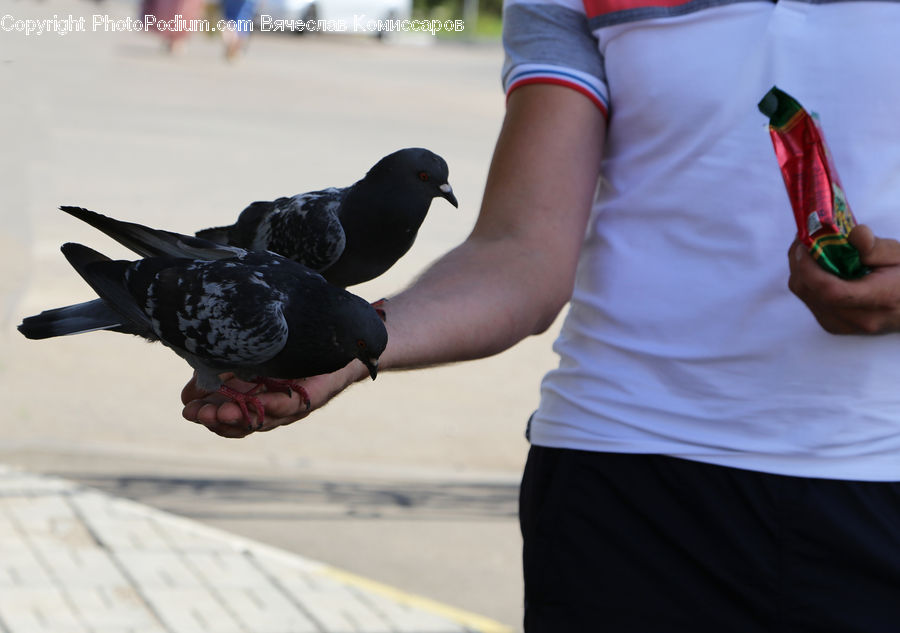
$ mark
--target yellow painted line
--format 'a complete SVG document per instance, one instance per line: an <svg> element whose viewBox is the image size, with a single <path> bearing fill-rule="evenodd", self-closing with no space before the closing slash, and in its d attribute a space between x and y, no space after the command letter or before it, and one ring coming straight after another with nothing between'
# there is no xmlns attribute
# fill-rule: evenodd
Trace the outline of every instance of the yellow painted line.
<svg viewBox="0 0 900 633"><path fill-rule="evenodd" d="M513 633L513 629L491 619L459 609L444 604L424 597L409 593L388 585L333 567L324 565L316 571L342 583L378 594L395 602L425 611L454 622L468 628L476 630L480 633Z"/></svg>

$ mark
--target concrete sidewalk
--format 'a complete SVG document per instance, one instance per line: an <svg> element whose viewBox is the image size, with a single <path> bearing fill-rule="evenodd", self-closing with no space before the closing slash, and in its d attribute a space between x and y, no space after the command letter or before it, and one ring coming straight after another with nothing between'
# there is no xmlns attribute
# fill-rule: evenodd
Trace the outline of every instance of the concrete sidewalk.
<svg viewBox="0 0 900 633"><path fill-rule="evenodd" d="M491 620L421 598L308 559L211 528L189 520L60 479L34 475L0 465L0 632L5 633L295 633L503 633L511 630Z"/></svg>

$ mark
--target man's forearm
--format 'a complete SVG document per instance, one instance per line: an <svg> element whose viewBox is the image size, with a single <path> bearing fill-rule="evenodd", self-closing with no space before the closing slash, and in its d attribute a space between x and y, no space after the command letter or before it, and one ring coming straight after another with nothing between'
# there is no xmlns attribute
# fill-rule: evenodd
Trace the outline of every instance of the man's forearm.
<svg viewBox="0 0 900 633"><path fill-rule="evenodd" d="M512 94L494 155L478 222L469 238L430 267L409 288L390 300L386 307L389 344L381 360L383 368L401 369L479 358L501 352L526 337L547 329L571 295L577 259L597 181L604 131L604 119L591 102L574 91L553 86L526 86Z"/></svg>
<svg viewBox="0 0 900 633"><path fill-rule="evenodd" d="M501 352L528 336L542 332L551 324L568 297L571 289L542 289L541 258L532 253L515 252L522 247L515 244L470 239L438 260L407 289L389 300L385 306L389 336L388 347L380 360L382 369L404 369L481 358ZM521 262L512 269L507 263L510 259Z"/></svg>

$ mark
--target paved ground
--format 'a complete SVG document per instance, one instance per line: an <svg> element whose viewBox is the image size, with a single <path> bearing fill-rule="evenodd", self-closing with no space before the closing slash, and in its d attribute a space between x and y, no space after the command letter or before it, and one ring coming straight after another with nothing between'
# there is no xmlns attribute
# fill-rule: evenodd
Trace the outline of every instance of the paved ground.
<svg viewBox="0 0 900 633"><path fill-rule="evenodd" d="M60 480L38 477L0 466L0 632L11 633L500 633L506 629L492 621L438 604L315 562L130 502Z"/></svg>
<svg viewBox="0 0 900 633"><path fill-rule="evenodd" d="M355 290L373 301L403 287L424 265L465 237L476 215L490 154L504 109L498 74L503 57L498 45L431 45L427 38L401 38L386 47L357 37L255 37L248 55L236 64L225 64L219 39L198 34L179 57L161 55L159 42L144 34L91 32L32 36L0 31L0 85L9 86L0 102L0 381L4 406L0 422L0 462L67 478L220 528L517 627L521 612L520 544L515 515L516 483L528 448L522 436L525 420L536 405L540 376L555 363L548 332L490 360L427 371L380 375L376 382L358 385L305 423L237 441L221 439L181 419L178 393L190 374L185 363L162 348L115 334L99 333L40 342L24 341L13 328L24 315L92 296L57 250L64 241L81 241L113 256L128 256L118 245L56 210L59 204L80 204L118 217L185 232L228 221L251 200L353 182L381 156L403 146L426 146L446 157L461 209L436 200L413 250L385 276ZM130 5L63 0L48 3L14 0L0 10L17 18L130 13Z"/></svg>

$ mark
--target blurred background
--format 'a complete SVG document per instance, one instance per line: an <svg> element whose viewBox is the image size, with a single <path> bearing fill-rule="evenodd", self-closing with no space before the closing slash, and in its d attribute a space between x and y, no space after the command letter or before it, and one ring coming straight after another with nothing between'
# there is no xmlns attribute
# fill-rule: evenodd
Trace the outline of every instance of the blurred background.
<svg viewBox="0 0 900 633"><path fill-rule="evenodd" d="M28 342L14 328L25 315L94 297L58 251L63 241L80 241L116 258L132 255L99 233L57 210L60 204L79 205L119 218L186 233L232 221L249 202L355 182L383 155L406 146L425 146L446 158L459 209L437 198L410 253L381 278L353 289L371 301L400 290L430 262L466 237L474 222L505 103L500 83L499 1L416 1L407 7L412 19L462 20L466 28L453 32L327 33L252 32L235 47L220 33L194 32L176 42L157 33L93 25L98 14L121 26L142 11L139 3L120 0L3 0L0 12L0 102L0 383L4 413L0 421L0 463L65 477L319 560L394 586L519 627L522 597L516 500L525 453L524 424L537 403L540 377L556 363L550 347L556 328L490 360L424 371L386 374L354 388L304 422L240 440L226 440L182 419L179 392L191 374L188 365L161 346L107 332ZM25 19L56 19L55 31L25 34ZM202 3L201 13L220 20L224 5ZM62 21L83 18L85 30L63 33ZM315 3L316 18L326 20L325 3ZM282 0L280 10L311 9Z"/></svg>

